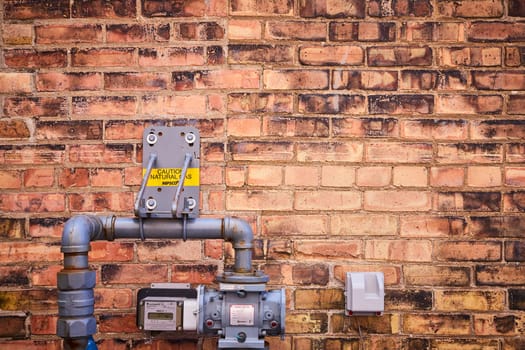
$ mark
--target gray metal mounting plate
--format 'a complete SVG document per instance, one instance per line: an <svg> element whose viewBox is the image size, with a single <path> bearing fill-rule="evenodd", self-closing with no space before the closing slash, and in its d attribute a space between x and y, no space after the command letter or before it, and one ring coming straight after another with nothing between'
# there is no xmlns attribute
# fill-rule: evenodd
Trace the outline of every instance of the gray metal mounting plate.
<svg viewBox="0 0 525 350"><path fill-rule="evenodd" d="M199 216L200 169L200 138L198 130L192 127L171 127L153 126L145 129L143 136L143 176L147 175L147 170L151 155L156 156L145 187L139 202L137 216L144 218L148 217L157 218L182 218L185 214L189 218L195 218ZM184 169L185 161L191 156L186 172L185 180L182 187L176 205L175 203L179 182Z"/></svg>

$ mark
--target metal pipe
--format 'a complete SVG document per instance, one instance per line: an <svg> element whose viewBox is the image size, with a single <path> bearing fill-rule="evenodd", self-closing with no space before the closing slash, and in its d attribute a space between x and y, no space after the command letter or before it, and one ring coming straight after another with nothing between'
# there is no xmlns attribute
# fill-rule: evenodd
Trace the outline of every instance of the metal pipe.
<svg viewBox="0 0 525 350"><path fill-rule="evenodd" d="M64 226L61 250L64 254L64 269L57 274L59 317L57 323L57 334L64 339L64 349L69 350L85 350L88 340L96 331L96 321L93 315L94 311L94 292L96 273L89 269L88 254L91 241L100 240L113 240L117 238L140 238L142 231L145 238L153 238L178 239L182 238L185 225L188 239L217 239L222 238L226 241L231 242L235 252L235 261L233 274L226 277L235 280L243 281L244 277L254 273L252 266L253 233L249 224L240 219L227 217L223 219L204 218L192 219L187 219L186 225L179 219L156 219L120 218L113 216L97 216L79 215L68 220ZM256 281L266 281L259 276L256 276Z"/></svg>

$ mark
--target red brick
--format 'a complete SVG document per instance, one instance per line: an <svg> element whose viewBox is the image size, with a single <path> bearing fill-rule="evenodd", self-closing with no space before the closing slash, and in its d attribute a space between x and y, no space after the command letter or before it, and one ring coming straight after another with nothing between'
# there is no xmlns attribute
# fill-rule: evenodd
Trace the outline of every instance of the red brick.
<svg viewBox="0 0 525 350"><path fill-rule="evenodd" d="M24 73L4 72L0 72L0 93L17 94L30 93L33 88L33 78L31 73Z"/></svg>
<svg viewBox="0 0 525 350"><path fill-rule="evenodd" d="M56 335L56 324L59 316L47 315L31 315L31 325L30 323L31 330L31 334L40 335Z"/></svg>
<svg viewBox="0 0 525 350"><path fill-rule="evenodd" d="M507 167L506 169L505 167L505 172L504 176L506 185L511 186L524 187L525 185L525 168L521 167Z"/></svg>
<svg viewBox="0 0 525 350"><path fill-rule="evenodd" d="M36 41L37 44L67 44L90 43L101 43L103 39L102 32L102 26L100 25L89 24L81 25L67 25L51 24L49 25L39 25L35 27Z"/></svg>
<svg viewBox="0 0 525 350"><path fill-rule="evenodd" d="M34 268L31 272L31 281L34 286L57 286L57 273L61 271L64 268L60 265L49 265L47 266L43 266Z"/></svg>
<svg viewBox="0 0 525 350"><path fill-rule="evenodd" d="M325 70L265 70L263 76L263 84L266 89L277 89L281 90L300 89L327 89L329 82L329 72Z"/></svg>
<svg viewBox="0 0 525 350"><path fill-rule="evenodd" d="M53 261L58 262L62 259L62 254L59 249L55 249L56 245L50 243L22 242L4 242L0 247L0 261L4 263L14 263L23 261L30 262L42 262L44 261L49 262Z"/></svg>
<svg viewBox="0 0 525 350"><path fill-rule="evenodd" d="M97 187L121 187L123 184L123 177L122 170L120 169L94 168L96 169L92 169L90 173L91 185Z"/></svg>
<svg viewBox="0 0 525 350"><path fill-rule="evenodd" d="M230 142L230 151L234 160L266 160L270 161L283 160L290 160L293 156L293 144L289 142L282 142L276 143L261 141L255 142Z"/></svg>
<svg viewBox="0 0 525 350"><path fill-rule="evenodd" d="M464 120L450 120L442 119L440 120L420 119L414 120L403 120L401 126L405 138L410 139L432 139L455 140L462 140L468 138L468 123Z"/></svg>
<svg viewBox="0 0 525 350"><path fill-rule="evenodd" d="M64 194L58 193L49 194L47 193L5 193L0 195L0 210L10 212L31 212L35 213L52 212L60 212L65 210L65 198Z"/></svg>
<svg viewBox="0 0 525 350"><path fill-rule="evenodd" d="M501 243L497 242L483 242L461 241L450 241L446 242L440 242L435 247L435 258L439 261L500 261L502 257L501 254Z"/></svg>
<svg viewBox="0 0 525 350"><path fill-rule="evenodd" d="M106 18L136 17L136 0L120 0L108 2L101 0L74 0L72 4L72 18L85 18L89 17Z"/></svg>
<svg viewBox="0 0 525 350"><path fill-rule="evenodd" d="M62 145L40 145L36 146L7 146L2 149L0 147L0 164L10 164L14 165L29 164L33 165L36 164L63 164L65 157L65 147Z"/></svg>
<svg viewBox="0 0 525 350"><path fill-rule="evenodd" d="M69 5L69 0L57 0L52 3L30 0L6 0L4 4L4 13L5 19L12 20L24 20L47 19L61 19L68 18L70 14Z"/></svg>
<svg viewBox="0 0 525 350"><path fill-rule="evenodd" d="M345 166L322 166L321 171L321 186L330 187L352 187L355 183L356 175L356 171L355 167ZM313 180L317 181L317 176L313 176ZM303 177L307 174L303 173Z"/></svg>
<svg viewBox="0 0 525 350"><path fill-rule="evenodd" d="M370 16L377 17L402 16L431 16L433 7L430 0L411 1L407 0L401 0L394 2L384 2L380 0L371 0L369 5L368 12Z"/></svg>
<svg viewBox="0 0 525 350"><path fill-rule="evenodd" d="M206 96L198 95L186 95L188 96L177 95L161 96L153 95L151 96L144 96L142 99L142 109L144 114L151 115L158 117L165 115L180 115L185 114L194 116L197 115L205 115L207 111L207 101Z"/></svg>
<svg viewBox="0 0 525 350"><path fill-rule="evenodd" d="M336 191L323 190L314 192L306 191L297 191L295 194L294 209L299 210L324 210L328 211L339 210L354 210L361 209L361 193L356 191Z"/></svg>
<svg viewBox="0 0 525 350"><path fill-rule="evenodd" d="M137 99L133 96L102 96L98 97L86 96L73 96L72 101L72 112L74 115L91 116L103 116L114 115L131 116L137 114Z"/></svg>
<svg viewBox="0 0 525 350"><path fill-rule="evenodd" d="M177 264L172 266L172 281L176 283L194 283L209 284L213 282L217 274L218 268L216 265L195 264L191 265L185 265Z"/></svg>
<svg viewBox="0 0 525 350"><path fill-rule="evenodd" d="M138 24L113 24L111 25L107 25L106 30L106 38L109 43L128 43L151 42L165 42L169 41L170 35L170 28L169 24L161 24L157 25L149 24L142 25Z"/></svg>
<svg viewBox="0 0 525 350"><path fill-rule="evenodd" d="M293 61L294 53L291 46L287 45L274 45L237 44L228 46L228 62L234 64L266 63L283 63Z"/></svg>
<svg viewBox="0 0 525 350"><path fill-rule="evenodd" d="M523 162L525 158L525 145L521 144L508 144L510 145L506 145L505 149L506 155L506 160L509 162Z"/></svg>
<svg viewBox="0 0 525 350"><path fill-rule="evenodd" d="M525 75L523 72L513 71L498 72L490 71L486 71L482 72L472 72L473 84L474 86L481 90L525 90Z"/></svg>
<svg viewBox="0 0 525 350"><path fill-rule="evenodd" d="M199 66L205 64L205 55L203 47L178 47L176 48L141 49L139 49L139 56L138 61L140 66L147 67L178 66L184 66L188 65L195 66Z"/></svg>
<svg viewBox="0 0 525 350"><path fill-rule="evenodd" d="M397 84L398 78L397 72L389 71L384 71L380 72L376 71L340 71L333 71L333 80L332 84L334 89L349 89L378 90L382 90L393 91L397 90L398 86Z"/></svg>
<svg viewBox="0 0 525 350"><path fill-rule="evenodd" d="M253 186L271 186L275 187L282 184L283 174L283 168L278 166L254 165L249 165L247 173L247 184Z"/></svg>
<svg viewBox="0 0 525 350"><path fill-rule="evenodd" d="M133 194L129 192L92 192L90 193L74 193L68 194L69 207L71 211L79 211L83 212L90 211L105 211L103 210L122 212L130 211L133 206Z"/></svg>
<svg viewBox="0 0 525 350"><path fill-rule="evenodd" d="M279 211L292 209L293 201L292 193L288 191L264 191L255 190L251 191L231 191L226 194L226 208L229 210L274 210Z"/></svg>
<svg viewBox="0 0 525 350"><path fill-rule="evenodd" d="M31 136L31 132L28 127L25 121L18 119L11 119L9 120L0 120L0 139L27 139Z"/></svg>
<svg viewBox="0 0 525 350"><path fill-rule="evenodd" d="M266 30L265 37L277 40L293 40L316 41L324 41L326 38L326 24L318 22L296 21L290 21L281 20L277 21L268 21L266 25Z"/></svg>
<svg viewBox="0 0 525 350"><path fill-rule="evenodd" d="M493 18L502 17L504 13L503 4L499 1L488 0L468 1L457 1L448 0L444 1L441 1L436 8L440 15L448 17L473 18Z"/></svg>
<svg viewBox="0 0 525 350"><path fill-rule="evenodd" d="M55 239L61 237L62 233L63 225L66 219L60 218L35 218L29 220L29 236L34 238L41 237L51 237Z"/></svg>
<svg viewBox="0 0 525 350"><path fill-rule="evenodd" d="M165 90L170 87L170 77L169 73L143 72L113 73L104 73L104 85L107 90L120 91L152 91Z"/></svg>
<svg viewBox="0 0 525 350"><path fill-rule="evenodd" d="M308 259L335 259L339 258L350 259L358 259L363 257L363 250L364 246L362 241L358 240L332 241L328 242L324 241L310 241L302 240L295 243L295 247L294 251L297 258L301 260Z"/></svg>
<svg viewBox="0 0 525 350"><path fill-rule="evenodd" d="M386 186L391 183L392 175L392 167L385 167L375 166L373 167L361 167L357 169L356 178L356 184L359 186L369 187Z"/></svg>
<svg viewBox="0 0 525 350"><path fill-rule="evenodd" d="M319 94L301 94L299 97L299 104L298 108L299 112L321 114L361 114L366 112L366 101L364 96L358 95L328 94L329 95Z"/></svg>
<svg viewBox="0 0 525 350"><path fill-rule="evenodd" d="M521 265L499 264L497 265L480 265L476 266L476 283L480 285L499 286L512 286L523 285L525 282L525 267Z"/></svg>
<svg viewBox="0 0 525 350"><path fill-rule="evenodd" d="M326 118L307 118L285 117L267 117L269 118L264 118L263 123L262 131L264 135L287 137L325 137L329 136L329 120Z"/></svg>
<svg viewBox="0 0 525 350"><path fill-rule="evenodd" d="M363 160L364 145L358 141L348 141L350 142L336 141L338 142L302 143L297 144L297 161L302 162L330 161L337 162L355 162Z"/></svg>
<svg viewBox="0 0 525 350"><path fill-rule="evenodd" d="M142 262L155 261L172 261L175 259L179 261L186 261L199 260L201 257L201 242L197 241L190 241L184 242L180 241L169 241L165 242L159 241L147 241L139 245L138 244L137 252L138 260Z"/></svg>
<svg viewBox="0 0 525 350"><path fill-rule="evenodd" d="M270 0L266 1L250 0L231 0L231 14L238 16L251 16L255 15L259 16L264 15L292 15L293 11L293 3L289 0Z"/></svg>
<svg viewBox="0 0 525 350"><path fill-rule="evenodd" d="M502 182L502 175L500 167L490 166L473 166L467 168L467 185L474 187L482 187L484 188L501 186Z"/></svg>
<svg viewBox="0 0 525 350"><path fill-rule="evenodd" d="M59 177L59 182L60 186L64 188L77 187L84 187L88 186L89 182L89 174L88 169L78 168L66 168L61 170Z"/></svg>
<svg viewBox="0 0 525 350"><path fill-rule="evenodd" d="M9 287L17 287L28 286L30 282L28 277L29 271L28 267L20 266L0 266L0 283L2 283L2 286Z"/></svg>
<svg viewBox="0 0 525 350"><path fill-rule="evenodd" d="M58 340L15 340L13 341L2 341L2 345L6 347L10 350L60 350L62 346L62 341Z"/></svg>
<svg viewBox="0 0 525 350"><path fill-rule="evenodd" d="M432 167L430 171L430 186L459 187L464 185L465 179L465 169L458 167Z"/></svg>
<svg viewBox="0 0 525 350"><path fill-rule="evenodd" d="M417 90L415 91L424 90L465 90L467 87L467 73L462 71L448 70L441 71L419 70L406 70L401 72L400 89Z"/></svg>
<svg viewBox="0 0 525 350"><path fill-rule="evenodd" d="M8 170L1 170L0 173L0 188L5 189L20 189L22 184L21 177L21 173L20 171Z"/></svg>
<svg viewBox="0 0 525 350"><path fill-rule="evenodd" d="M55 183L55 169L51 168L35 168L33 169L26 169L24 173L24 187L52 187Z"/></svg>
<svg viewBox="0 0 525 350"><path fill-rule="evenodd" d="M102 74L98 73L66 73L51 72L47 73L38 73L36 77L36 86L38 91L48 92L59 91L72 91L95 90L101 90L103 85Z"/></svg>
<svg viewBox="0 0 525 350"><path fill-rule="evenodd" d="M361 65L364 61L364 52L362 48L358 46L302 46L299 50L299 60L301 64L315 66L338 65Z"/></svg>
<svg viewBox="0 0 525 350"><path fill-rule="evenodd" d="M427 47L371 47L367 48L367 57L368 65L373 67L390 66L402 66L406 65L415 66L428 66L432 64L433 53L431 47L425 46Z"/></svg>
<svg viewBox="0 0 525 350"><path fill-rule="evenodd" d="M168 273L168 266L161 264L105 264L101 266L101 279L103 284L140 284L167 281Z"/></svg>
<svg viewBox="0 0 525 350"><path fill-rule="evenodd" d="M428 184L428 174L427 168L423 167L413 166L397 166L393 168L393 180L392 182L394 186L405 187L426 187Z"/></svg>
<svg viewBox="0 0 525 350"><path fill-rule="evenodd" d="M344 236L361 236L382 235L380 236L396 235L397 231L398 219L394 216L389 215L361 214L341 214L331 217L330 226L331 234L337 236L341 235Z"/></svg>
<svg viewBox="0 0 525 350"><path fill-rule="evenodd" d="M406 285L425 286L457 286L468 287L470 284L470 278L471 272L470 267L446 266L435 264L428 265L418 264L416 265L408 265L403 267L404 278Z"/></svg>
<svg viewBox="0 0 525 350"><path fill-rule="evenodd" d="M263 112L286 113L291 113L293 110L293 95L286 93L281 93L277 94L271 93L233 93L228 95L228 110L232 112L238 112L242 113L249 112Z"/></svg>
<svg viewBox="0 0 525 350"><path fill-rule="evenodd" d="M374 240L366 242L365 253L365 259L370 260L387 260L392 261L423 262L432 260L432 245L430 241L414 240L413 241L407 240Z"/></svg>
<svg viewBox="0 0 525 350"><path fill-rule="evenodd" d="M254 21L253 19L246 20L242 19L231 19L228 23L228 38L231 40L256 39L261 39L262 35L262 23L258 21Z"/></svg>
<svg viewBox="0 0 525 350"><path fill-rule="evenodd" d="M131 48L113 48L91 49L81 49L73 48L71 51L71 62L72 66L85 67L124 67L133 66L135 61L135 49Z"/></svg>
<svg viewBox="0 0 525 350"><path fill-rule="evenodd" d="M222 24L215 22L202 22L198 23L190 22L178 24L178 30L176 30L175 35L176 39L189 40L205 40L210 41L223 39L225 35L225 30ZM251 23L257 23L252 21L251 21Z"/></svg>
<svg viewBox="0 0 525 350"><path fill-rule="evenodd" d="M114 311L109 312L113 312L109 314L103 314L99 316L99 332L120 332L131 333L137 331L136 320L136 314L121 314L113 313Z"/></svg>
<svg viewBox="0 0 525 350"><path fill-rule="evenodd" d="M464 315L434 314L430 315L426 314L425 315L417 314L405 314L403 317L403 326L404 332L409 333L439 335L445 335L449 336L456 335L469 335L471 330L471 320L470 315Z"/></svg>
<svg viewBox="0 0 525 350"><path fill-rule="evenodd" d="M106 145L85 145L71 146L69 149L69 159L71 162L84 164L89 163L89 164L112 163L131 163L132 159L132 145L122 144L110 144Z"/></svg>
<svg viewBox="0 0 525 350"><path fill-rule="evenodd" d="M133 306L133 295L131 289L123 288L95 288L95 303L97 309L109 309L113 310L118 309L127 309Z"/></svg>
<svg viewBox="0 0 525 350"><path fill-rule="evenodd" d="M383 142L381 143L371 143L367 145L366 154L366 160L373 162L382 162L405 163L411 163L415 162L426 163L430 162L433 158L432 153L432 145L427 143L403 143Z"/></svg>
<svg viewBox="0 0 525 350"><path fill-rule="evenodd" d="M392 115L411 114L431 114L434 109L434 96L426 95L372 95L368 98L370 114L388 114Z"/></svg>
<svg viewBox="0 0 525 350"><path fill-rule="evenodd" d="M328 217L321 215L288 215L284 216L274 215L262 216L262 234L269 236L281 236L284 232L288 236L304 236L323 235L328 233Z"/></svg>
<svg viewBox="0 0 525 350"><path fill-rule="evenodd" d="M457 143L455 144L439 144L437 148L437 159L439 163L447 163L451 164L466 163L499 163L503 158L502 152L504 148L497 144L477 143Z"/></svg>
<svg viewBox="0 0 525 350"><path fill-rule="evenodd" d="M382 211L386 210L391 211L427 211L431 209L431 198L430 193L418 191L395 191L390 190L386 191L367 191L364 195L364 209L374 211Z"/></svg>
<svg viewBox="0 0 525 350"><path fill-rule="evenodd" d="M457 217L421 216L411 216L401 217L400 222L400 234L404 237L440 237L444 238L462 236L466 234L466 222L464 218Z"/></svg>
<svg viewBox="0 0 525 350"><path fill-rule="evenodd" d="M525 36L525 24L513 22L487 22L474 22L467 26L469 41L480 42L486 42L490 41L497 42L520 42L524 40Z"/></svg>
<svg viewBox="0 0 525 350"><path fill-rule="evenodd" d="M4 59L7 67L16 68L56 68L65 67L67 64L67 54L66 50L59 50L39 51L31 49L15 49L4 51Z"/></svg>
<svg viewBox="0 0 525 350"><path fill-rule="evenodd" d="M66 99L62 97L8 97L4 99L4 115L9 116L43 117L55 117L64 116L67 114L68 108Z"/></svg>
<svg viewBox="0 0 525 350"><path fill-rule="evenodd" d="M30 24L12 24L4 22L3 31L1 35L5 45L28 45L32 44L33 38L33 26Z"/></svg>
<svg viewBox="0 0 525 350"><path fill-rule="evenodd" d="M195 88L200 89L254 89L259 88L260 80L260 71L253 69L230 69L228 70L218 70L202 71L195 73Z"/></svg>
<svg viewBox="0 0 525 350"><path fill-rule="evenodd" d="M244 117L242 118L228 118L228 134L232 136L261 136L261 120L257 117Z"/></svg>
<svg viewBox="0 0 525 350"><path fill-rule="evenodd" d="M502 62L501 59L502 53L501 48L493 47L453 47L451 48L440 48L438 51L439 62L440 66L449 66L456 67L461 66L482 67L501 66Z"/></svg>
<svg viewBox="0 0 525 350"><path fill-rule="evenodd" d="M523 95L510 95L508 104L507 108L507 112L510 114L521 114L523 110L524 107L525 109L525 96Z"/></svg>
<svg viewBox="0 0 525 350"><path fill-rule="evenodd" d="M205 0L198 0L189 2L177 3L165 0L142 0L142 14L146 17L199 17L204 16L207 6Z"/></svg>
<svg viewBox="0 0 525 350"><path fill-rule="evenodd" d="M36 122L36 139L41 140L102 140L102 122L98 121L70 121L66 122L58 121L54 122L50 121Z"/></svg>
<svg viewBox="0 0 525 350"><path fill-rule="evenodd" d="M300 16L308 18L319 17L335 18L348 17L363 18L365 15L365 3L358 0L349 0L351 1L338 0L332 1L324 0L315 1L300 3L299 12Z"/></svg>
<svg viewBox="0 0 525 350"><path fill-rule="evenodd" d="M435 196L434 203L435 208L440 211L473 211L496 212L500 210L501 196L500 192L440 192Z"/></svg>

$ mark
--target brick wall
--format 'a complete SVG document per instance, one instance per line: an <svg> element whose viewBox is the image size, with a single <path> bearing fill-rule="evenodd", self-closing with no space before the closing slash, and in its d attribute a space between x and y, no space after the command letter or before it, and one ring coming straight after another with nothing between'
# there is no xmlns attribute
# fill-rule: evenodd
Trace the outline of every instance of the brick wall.
<svg viewBox="0 0 525 350"><path fill-rule="evenodd" d="M61 342L54 336L57 313L56 273L61 269L60 237L64 220L78 213L111 213L132 217L132 202L141 179L141 132L146 125L192 125L200 128L202 139L202 216L237 215L251 222L257 237L256 264L270 276L272 285L287 288L287 335L284 342L270 338L272 350L356 349L453 350L524 350L525 308L525 112L525 3L519 0L191 0L3 0L0 67L0 348L58 350ZM218 241L120 241L93 243L89 261L97 271L96 308L99 349L197 349L194 339L150 340L134 326L136 290L153 282L212 283L216 272L222 270L224 256L231 263L231 248ZM343 316L343 277L346 271L383 271L386 279L386 312L382 318L347 318ZM204 341L204 349L214 349L214 339Z"/></svg>

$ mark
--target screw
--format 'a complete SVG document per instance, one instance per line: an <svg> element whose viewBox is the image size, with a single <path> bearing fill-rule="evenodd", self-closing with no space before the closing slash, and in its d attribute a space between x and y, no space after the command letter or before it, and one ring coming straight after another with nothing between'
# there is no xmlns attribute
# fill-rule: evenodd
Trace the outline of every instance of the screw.
<svg viewBox="0 0 525 350"><path fill-rule="evenodd" d="M154 210L156 208L157 204L156 200L153 198L148 198L146 202L146 208L151 211L152 210Z"/></svg>
<svg viewBox="0 0 525 350"><path fill-rule="evenodd" d="M158 138L155 134L151 133L147 135L146 140L149 145L153 145L158 142Z"/></svg>
<svg viewBox="0 0 525 350"><path fill-rule="evenodd" d="M190 132L185 135L185 141L189 144L193 144L195 142L196 138L196 136L191 132Z"/></svg>

